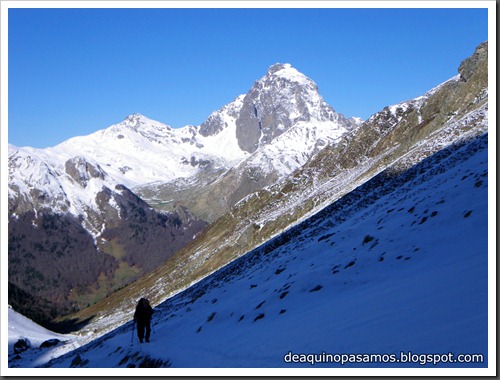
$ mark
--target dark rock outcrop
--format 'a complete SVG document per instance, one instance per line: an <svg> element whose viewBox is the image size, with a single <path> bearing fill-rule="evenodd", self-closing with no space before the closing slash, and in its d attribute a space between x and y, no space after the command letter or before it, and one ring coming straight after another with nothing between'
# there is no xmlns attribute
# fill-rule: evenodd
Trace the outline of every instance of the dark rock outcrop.
<svg viewBox="0 0 500 380"><path fill-rule="evenodd" d="M14 353L18 354L26 351L31 348L31 342L26 338L22 338L24 339L20 339L15 343L13 347Z"/></svg>
<svg viewBox="0 0 500 380"><path fill-rule="evenodd" d="M86 187L88 182L92 178L96 178L105 179L105 173L101 167L98 164L94 165L81 156L77 156L66 161L65 166L65 172L75 181L81 185L79 186Z"/></svg>

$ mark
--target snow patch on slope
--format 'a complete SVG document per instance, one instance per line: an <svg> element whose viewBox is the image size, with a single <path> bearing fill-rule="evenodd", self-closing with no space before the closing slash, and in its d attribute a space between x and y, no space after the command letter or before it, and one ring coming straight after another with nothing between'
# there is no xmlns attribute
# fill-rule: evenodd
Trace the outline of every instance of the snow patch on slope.
<svg viewBox="0 0 500 380"><path fill-rule="evenodd" d="M35 366L40 365L52 359L61 355L69 350L78 347L72 344L76 336L60 334L50 331L42 327L31 320L18 313L9 306L8 313L8 349L12 366L16 366L19 360L23 366ZM31 345L29 349L18 357L14 353L14 345L21 339L28 339ZM59 345L54 347L41 348L42 343L52 339L56 339L60 341Z"/></svg>

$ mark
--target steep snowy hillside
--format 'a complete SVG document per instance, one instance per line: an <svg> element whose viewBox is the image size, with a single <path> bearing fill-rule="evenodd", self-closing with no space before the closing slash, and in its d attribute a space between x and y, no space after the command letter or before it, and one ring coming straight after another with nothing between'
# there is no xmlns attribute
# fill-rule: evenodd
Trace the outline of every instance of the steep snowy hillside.
<svg viewBox="0 0 500 380"><path fill-rule="evenodd" d="M487 43L480 45L472 58L467 59L460 65L459 76L455 77L416 99L404 102L394 107L388 107L373 116L360 127L343 136L338 143L326 147L313 157L305 166L283 180L246 197L213 223L191 244L180 251L161 267L100 303L74 315L77 320L100 319L99 331L106 332L112 327L105 322L111 320L111 316L125 320L130 300L145 294L156 304L185 289L311 216L348 194L383 171L397 173L403 172L446 147L472 140L488 131L488 80Z"/></svg>
<svg viewBox="0 0 500 380"><path fill-rule="evenodd" d="M17 312L9 306L8 313L8 347L9 353L12 353L11 358L14 362L21 360L25 363L30 362L32 366L39 364L43 364L54 357L58 357L57 352L56 346L60 347L64 346L63 353L72 345L69 343L77 337L70 335L57 334L42 327Z"/></svg>
<svg viewBox="0 0 500 380"><path fill-rule="evenodd" d="M48 367L340 367L488 367L488 134L448 147L404 172L385 171L311 218L253 251L185 291L155 307L152 343L140 345L133 333L130 322L96 340L89 336L80 340L81 347L47 363ZM10 366L30 366L30 361L10 361ZM131 299L128 319L132 316L135 299ZM92 325L96 329L101 320Z"/></svg>

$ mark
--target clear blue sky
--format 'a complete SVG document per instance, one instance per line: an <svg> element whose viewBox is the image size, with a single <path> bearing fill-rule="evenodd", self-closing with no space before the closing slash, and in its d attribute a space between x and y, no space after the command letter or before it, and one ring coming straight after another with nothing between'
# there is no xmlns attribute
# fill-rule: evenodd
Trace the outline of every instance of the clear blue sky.
<svg viewBox="0 0 500 380"><path fill-rule="evenodd" d="M74 136L85 135L119 122L132 113L139 113L174 127L201 124L211 113L249 90L254 82L265 74L269 66L277 62L289 63L317 83L322 97L339 113L365 119L382 108L420 95L436 85L454 76L461 61L472 54L478 44L488 39L487 9L29 9L12 9L8 9L9 143L19 146L48 147Z"/></svg>

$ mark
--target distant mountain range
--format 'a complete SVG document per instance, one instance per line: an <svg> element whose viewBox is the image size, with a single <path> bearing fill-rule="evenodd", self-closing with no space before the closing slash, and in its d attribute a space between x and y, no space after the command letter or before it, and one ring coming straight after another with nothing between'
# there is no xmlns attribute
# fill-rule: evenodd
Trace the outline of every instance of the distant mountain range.
<svg viewBox="0 0 500 380"><path fill-rule="evenodd" d="M41 318L49 309L62 309L47 315L47 319L87 306L162 264L170 256L191 240L210 222L220 216L247 195L279 180L302 166L322 148L338 140L342 134L360 125L360 120L344 118L327 105L318 93L316 84L288 64L275 64L264 77L256 82L247 95L238 97L231 103L210 115L202 125L175 129L137 114L128 116L123 122L87 136L72 138L52 148L42 149L9 146L9 235L10 285L13 306L20 307L26 297L32 298L29 308L37 305L38 312L23 311Z"/></svg>

